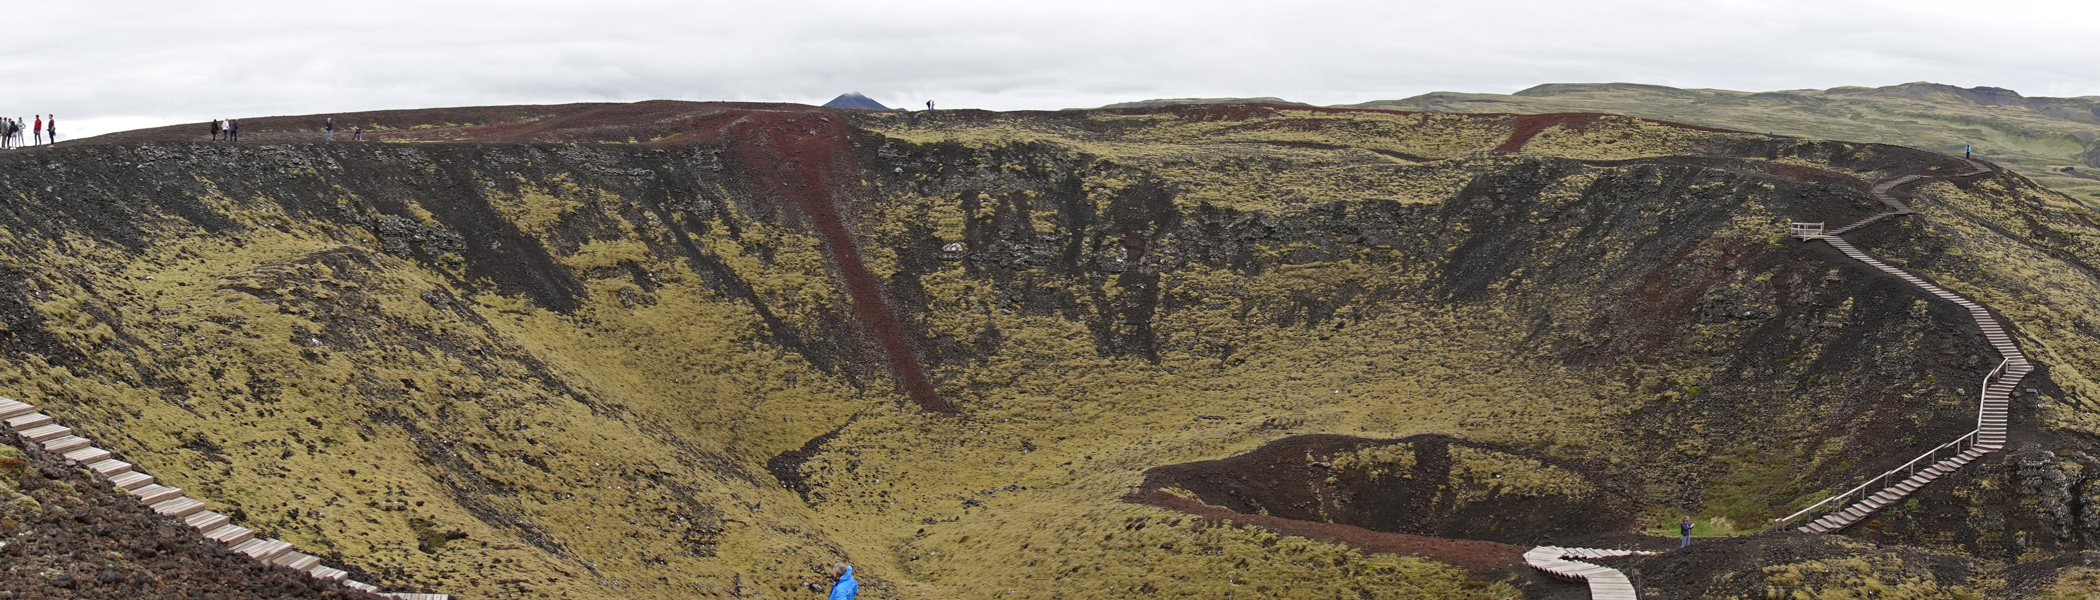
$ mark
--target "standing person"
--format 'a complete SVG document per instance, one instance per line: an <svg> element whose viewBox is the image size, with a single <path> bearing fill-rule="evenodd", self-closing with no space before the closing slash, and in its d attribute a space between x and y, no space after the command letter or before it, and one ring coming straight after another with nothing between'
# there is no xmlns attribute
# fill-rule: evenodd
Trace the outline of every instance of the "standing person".
<svg viewBox="0 0 2100 600"><path fill-rule="evenodd" d="M57 139L55 114L46 114L46 134L49 144L55 145Z"/></svg>
<svg viewBox="0 0 2100 600"><path fill-rule="evenodd" d="M221 132L220 120L214 119L209 122L208 125L209 130L212 141L217 141Z"/></svg>
<svg viewBox="0 0 2100 600"><path fill-rule="evenodd" d="M1684 516L1679 525L1681 532L1681 541L1680 548L1688 547L1694 527L1693 523L1689 516Z"/></svg>
<svg viewBox="0 0 2100 600"><path fill-rule="evenodd" d="M843 563L835 563L830 569L830 575L834 578L835 582L829 593L828 600L855 600L858 590L858 585L852 574L852 567Z"/></svg>
<svg viewBox="0 0 2100 600"><path fill-rule="evenodd" d="M324 140L332 142L334 129L332 116L324 122Z"/></svg>
<svg viewBox="0 0 2100 600"><path fill-rule="evenodd" d="M361 141L362 131L362 126L356 126L353 130L353 136L351 139L354 141Z"/></svg>
<svg viewBox="0 0 2100 600"><path fill-rule="evenodd" d="M238 142L238 126L237 119L229 118L226 121L227 142Z"/></svg>
<svg viewBox="0 0 2100 600"><path fill-rule="evenodd" d="M926 110L931 111L935 109L935 102L929 99L926 103Z"/></svg>
<svg viewBox="0 0 2100 600"><path fill-rule="evenodd" d="M41 117L32 116L35 117L33 132L35 145L41 145L43 137L43 121Z"/></svg>

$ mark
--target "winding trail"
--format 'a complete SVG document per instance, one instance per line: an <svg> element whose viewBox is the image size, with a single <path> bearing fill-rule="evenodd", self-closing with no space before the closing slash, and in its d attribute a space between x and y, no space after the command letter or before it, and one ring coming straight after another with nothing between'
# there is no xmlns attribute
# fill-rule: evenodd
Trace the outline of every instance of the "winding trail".
<svg viewBox="0 0 2100 600"><path fill-rule="evenodd" d="M1928 484L2004 446L2011 393L2034 368L1988 308L1905 271L1880 261L1855 247L1840 236L1892 218L1917 212L1894 195L1896 189L1929 177L1921 174L1909 174L1871 186L1870 195L1889 209L1834 230L1824 231L1821 223L1796 223L1794 236L1807 241L1822 240L1850 258L1905 281L1934 296L1965 308L2003 360L1982 380L1976 429L1922 454L1851 489L1774 522L1783 526L1823 510L1822 515L1797 527L1796 531L1819 534L1839 531L1857 523L1881 509L1897 503ZM1596 558L1651 554L1647 552L1540 546L1525 553L1526 563L1537 570L1565 579L1585 581L1594 600L1638 600L1638 592L1623 572L1567 557ZM1964 158L1973 170L1941 178L1971 177L1992 172L1988 165Z"/></svg>
<svg viewBox="0 0 2100 600"><path fill-rule="evenodd" d="M1796 224L1796 236L1804 240L1822 240L1849 257L1908 282L1934 296L1965 308L2002 360L1981 382L1977 428L1851 489L1774 522L1786 525L1820 510L1827 513L1796 528L1799 532L1825 533L1843 530L1885 507L1901 501L1920 488L1990 452L2004 448L2011 393L2033 368L1997 318L1984 306L1866 254L1843 239L1841 235L1893 217L1916 213L1892 194L1896 188L1924 179L1925 175L1911 174L1875 185L1871 191L1873 197L1891 209L1835 230L1822 232L1819 224ZM1992 172L1986 164L1963 158L1973 169L1950 177L1969 177Z"/></svg>

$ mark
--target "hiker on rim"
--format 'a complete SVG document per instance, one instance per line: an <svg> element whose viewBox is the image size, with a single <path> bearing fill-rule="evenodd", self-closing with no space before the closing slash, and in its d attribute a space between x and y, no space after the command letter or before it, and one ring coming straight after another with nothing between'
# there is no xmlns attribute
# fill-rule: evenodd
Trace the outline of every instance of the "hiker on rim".
<svg viewBox="0 0 2100 600"><path fill-rule="evenodd" d="M858 591L858 584L852 574L852 567L843 563L836 563L828 570L835 581L829 593L828 600L854 600Z"/></svg>
<svg viewBox="0 0 2100 600"><path fill-rule="evenodd" d="M331 142L333 141L334 126L332 117L326 119L324 126L324 140Z"/></svg>
<svg viewBox="0 0 2100 600"><path fill-rule="evenodd" d="M32 116L35 118L33 129L34 145L41 145L43 142L43 121L41 117Z"/></svg>
<svg viewBox="0 0 2100 600"><path fill-rule="evenodd" d="M221 122L216 119L209 121L208 126L212 141L218 141L221 131Z"/></svg>
<svg viewBox="0 0 2100 600"><path fill-rule="evenodd" d="M1689 516L1684 516L1679 525L1681 532L1681 541L1680 548L1688 547L1694 527L1693 523Z"/></svg>
<svg viewBox="0 0 2100 600"><path fill-rule="evenodd" d="M226 137L228 142L237 142L238 128L237 119L230 118L226 120Z"/></svg>
<svg viewBox="0 0 2100 600"><path fill-rule="evenodd" d="M46 135L49 144L55 145L57 139L55 114L46 114Z"/></svg>
<svg viewBox="0 0 2100 600"><path fill-rule="evenodd" d="M926 103L926 110L931 111L935 109L935 105L934 101L929 99Z"/></svg>

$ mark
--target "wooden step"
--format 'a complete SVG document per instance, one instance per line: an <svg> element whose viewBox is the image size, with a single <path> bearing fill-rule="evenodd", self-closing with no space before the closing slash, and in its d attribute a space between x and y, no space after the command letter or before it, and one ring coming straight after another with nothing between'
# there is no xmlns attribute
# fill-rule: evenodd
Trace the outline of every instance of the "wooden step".
<svg viewBox="0 0 2100 600"><path fill-rule="evenodd" d="M88 464L111 458L111 453L107 450L90 446L66 452L62 455L68 459L83 464Z"/></svg>
<svg viewBox="0 0 2100 600"><path fill-rule="evenodd" d="M353 589L370 593L378 592L379 588L374 586L353 580L345 580L344 585Z"/></svg>
<svg viewBox="0 0 2100 600"><path fill-rule="evenodd" d="M200 511L205 507L204 503L195 499L186 497L177 497L150 506L154 511L165 516L178 517L185 517Z"/></svg>
<svg viewBox="0 0 2100 600"><path fill-rule="evenodd" d="M44 450L61 454L90 446L92 442L79 436L69 435L42 442Z"/></svg>
<svg viewBox="0 0 2100 600"><path fill-rule="evenodd" d="M0 398L0 420L11 418L18 416L35 412L35 406L11 399L4 398Z"/></svg>
<svg viewBox="0 0 2100 600"><path fill-rule="evenodd" d="M304 572L320 563L320 558L294 551L289 551L271 560L271 564L283 566L298 571Z"/></svg>
<svg viewBox="0 0 2100 600"><path fill-rule="evenodd" d="M142 473L126 471L108 478L112 484L120 489L133 490L156 481L153 476Z"/></svg>
<svg viewBox="0 0 2100 600"><path fill-rule="evenodd" d="M291 550L292 546L290 543L272 539L256 538L235 546L233 551L247 555L257 560L266 562Z"/></svg>
<svg viewBox="0 0 2100 600"><path fill-rule="evenodd" d="M255 532L235 525L227 524L205 533L206 538L231 546L238 546L254 539Z"/></svg>
<svg viewBox="0 0 2100 600"><path fill-rule="evenodd" d="M88 468L106 477L122 473L133 471L133 465L124 461L112 459L108 459L89 464Z"/></svg>
<svg viewBox="0 0 2100 600"><path fill-rule="evenodd" d="M309 572L320 565L321 559L318 557L302 554L300 559L288 562L283 565L294 570L302 572Z"/></svg>
<svg viewBox="0 0 2100 600"><path fill-rule="evenodd" d="M311 576L318 579L329 581L341 581L347 578L348 572L323 565L317 565L308 571Z"/></svg>
<svg viewBox="0 0 2100 600"><path fill-rule="evenodd" d="M8 428L19 432L28 429L50 424L55 420L51 417L38 412L25 415L21 415L5 419L4 422Z"/></svg>
<svg viewBox="0 0 2100 600"><path fill-rule="evenodd" d="M138 489L129 491L142 503L149 506L170 499L181 496L182 490L157 484L149 484Z"/></svg>
<svg viewBox="0 0 2100 600"><path fill-rule="evenodd" d="M200 511L184 517L185 525L203 532L209 532L226 525L230 522L230 518L225 515L211 511Z"/></svg>
<svg viewBox="0 0 2100 600"><path fill-rule="evenodd" d="M32 441L41 442L72 434L72 430L67 427L53 423L18 431L19 435Z"/></svg>

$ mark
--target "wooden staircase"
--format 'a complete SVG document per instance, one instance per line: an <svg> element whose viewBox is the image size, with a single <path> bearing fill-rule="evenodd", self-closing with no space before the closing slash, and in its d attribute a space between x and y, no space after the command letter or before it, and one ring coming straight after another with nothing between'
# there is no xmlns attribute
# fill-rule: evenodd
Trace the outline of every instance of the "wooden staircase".
<svg viewBox="0 0 2100 600"><path fill-rule="evenodd" d="M1797 528L1805 533L1826 533L1843 529L1904 498L1934 480L2004 446L2011 393L2033 368L2000 324L1984 307L1902 270L1876 260L1837 236L1895 217L1916 212L1891 194L1895 189L1926 177L1913 173L1872 186L1870 194L1891 209L1826 233L1823 223L1794 223L1791 232L1800 239L1825 241L1849 257L1916 285L1933 295L1966 308L2004 360L1983 380L1977 429L1925 453L1858 486L1774 522L1786 524L1827 506L1841 507ZM1623 572L1566 557L1591 558L1654 554L1650 552L1540 546L1525 553L1525 560L1531 567L1558 577L1588 582L1593 600L1638 600L1637 591ZM1954 177L1972 176L1991 172L1986 164L1964 158L1973 168Z"/></svg>
<svg viewBox="0 0 2100 600"><path fill-rule="evenodd" d="M137 470L134 465L114 458L109 451L91 446L89 441L74 434L69 428L56 424L52 417L37 412L34 406L7 398L0 398L0 422L26 440L87 468L161 515L181 521L186 525L203 533L205 537L266 564L284 566L323 580L339 582L346 587L400 600L449 600L446 594L380 593L378 587L349 579L346 571L322 565L319 557L297 552L290 543L256 536L256 532L231 524L227 515L205 510L205 502L186 497L181 489L160 485L154 477Z"/></svg>
<svg viewBox="0 0 2100 600"><path fill-rule="evenodd" d="M1797 236L1805 240L1822 240L1852 259L1904 280L1934 296L1965 308L2003 360L1981 381L1977 429L1926 452L1843 493L1839 494L1774 522L1789 523L1827 507L1838 507L1796 528L1809 534L1839 531L1888 506L1898 503L1922 487L2005 445L2011 394L2033 367L1997 319L1986 308L1923 279L1874 258L1837 236L1892 217L1915 212L1890 194L1895 188L1923 178L1919 175L1908 175L1873 186L1872 195L1892 209L1842 228L1820 234L1797 227ZM1988 167L1970 159L1973 169L1956 177L1989 173Z"/></svg>

